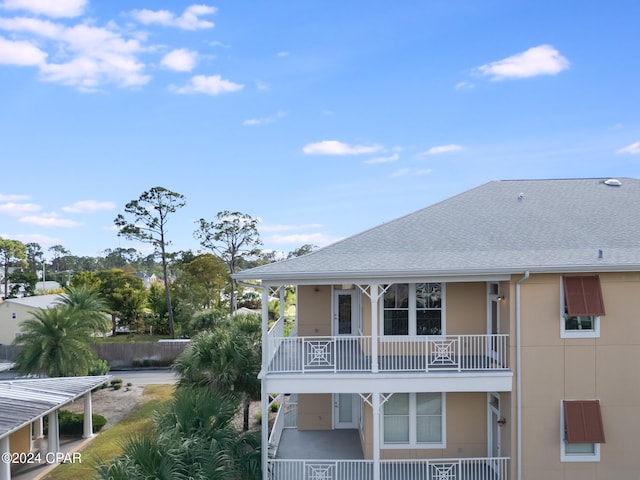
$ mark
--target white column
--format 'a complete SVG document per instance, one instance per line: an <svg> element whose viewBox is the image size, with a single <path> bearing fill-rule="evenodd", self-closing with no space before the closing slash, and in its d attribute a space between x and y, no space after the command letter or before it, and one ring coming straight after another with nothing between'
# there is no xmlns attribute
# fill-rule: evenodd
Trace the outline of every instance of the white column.
<svg viewBox="0 0 640 480"><path fill-rule="evenodd" d="M373 480L380 480L380 392L372 392L373 427Z"/></svg>
<svg viewBox="0 0 640 480"><path fill-rule="evenodd" d="M284 322L285 310L285 287L283 284L280 288L279 294L280 302L280 319L281 317Z"/></svg>
<svg viewBox="0 0 640 480"><path fill-rule="evenodd" d="M268 331L269 313L268 309L269 291L269 287L263 287L262 291L261 299L262 307L262 371L266 376L269 361L270 357L268 337Z"/></svg>
<svg viewBox="0 0 640 480"><path fill-rule="evenodd" d="M47 453L56 453L60 451L59 430L58 411L56 410L48 414L48 444Z"/></svg>
<svg viewBox="0 0 640 480"><path fill-rule="evenodd" d="M269 447L268 443L269 437L268 426L269 428L268 416L269 410L268 406L269 402L269 395L267 389L266 381L263 377L261 387L261 413L262 417L261 424L261 449L263 480L269 480L268 469L268 459Z"/></svg>
<svg viewBox="0 0 640 480"><path fill-rule="evenodd" d="M372 345L371 349L372 355L372 372L377 374L379 370L378 359L378 344L379 340L378 325L379 324L378 313L379 285L374 283L369 285L370 291L371 313L371 325Z"/></svg>
<svg viewBox="0 0 640 480"><path fill-rule="evenodd" d="M40 417L33 422L34 427L33 434L34 438L37 439L43 438L44 434L43 433L43 417Z"/></svg>
<svg viewBox="0 0 640 480"><path fill-rule="evenodd" d="M269 435L268 428L269 396L267 388L267 374L268 364L270 357L268 350L268 305L269 287L262 287L262 371L263 377L261 381L261 450L262 476L263 480L269 480L268 469L268 443Z"/></svg>
<svg viewBox="0 0 640 480"><path fill-rule="evenodd" d="M9 434L0 439L0 456L1 454L3 459L0 463L0 480L10 480L11 476L10 466L11 468L11 462L5 461L4 458L6 454L10 454Z"/></svg>
<svg viewBox="0 0 640 480"><path fill-rule="evenodd" d="M83 438L89 438L93 436L92 415L92 405L91 390L84 394L84 415L83 434Z"/></svg>

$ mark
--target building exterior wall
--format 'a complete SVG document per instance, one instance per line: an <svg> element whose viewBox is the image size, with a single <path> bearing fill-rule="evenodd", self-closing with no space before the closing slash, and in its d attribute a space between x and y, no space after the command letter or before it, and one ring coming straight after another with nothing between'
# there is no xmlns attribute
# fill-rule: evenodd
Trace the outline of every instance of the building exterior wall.
<svg viewBox="0 0 640 480"><path fill-rule="evenodd" d="M483 457L487 455L487 394L483 392L470 392L458 393L448 392L446 396L446 448L395 449L385 449L381 444L381 459L412 459L474 457ZM365 436L362 443L364 457L371 459L373 454L373 416L372 409L366 402L363 411L363 420Z"/></svg>
<svg viewBox="0 0 640 480"><path fill-rule="evenodd" d="M298 327L298 336L329 336L332 334L331 327L331 303L332 287L329 285L306 285L298 287L297 306L298 317L297 321Z"/></svg>
<svg viewBox="0 0 640 480"><path fill-rule="evenodd" d="M20 331L20 322L29 319L34 309L12 302L0 302L0 344L6 345L10 345Z"/></svg>
<svg viewBox="0 0 640 480"><path fill-rule="evenodd" d="M10 433L9 439L10 451L13 453L27 453L31 451L31 425L27 425L22 428L11 434Z"/></svg>
<svg viewBox="0 0 640 480"><path fill-rule="evenodd" d="M484 282L477 282L473 283L447 283L445 287L446 303L446 335L460 335L483 334L487 334L486 310L487 312L487 284Z"/></svg>
<svg viewBox="0 0 640 480"><path fill-rule="evenodd" d="M534 275L522 285L522 355L523 477L551 480L582 479L621 479L635 478L640 470L640 448L637 442L637 421L640 404L640 383L638 373L640 362L640 323L637 318L640 307L640 273L605 273L599 275L607 315L600 318L600 338L560 338L561 275ZM600 462L572 463L560 461L560 407L562 400L599 399L601 407L606 443L601 444Z"/></svg>
<svg viewBox="0 0 640 480"><path fill-rule="evenodd" d="M333 403L332 394L328 393L324 394L298 394L298 430L331 430L333 426L332 411L332 407Z"/></svg>

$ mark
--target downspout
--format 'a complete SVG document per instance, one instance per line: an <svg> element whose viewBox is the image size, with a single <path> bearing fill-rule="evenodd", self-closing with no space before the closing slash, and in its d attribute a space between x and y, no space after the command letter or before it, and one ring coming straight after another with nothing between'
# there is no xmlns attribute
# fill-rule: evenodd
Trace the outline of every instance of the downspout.
<svg viewBox="0 0 640 480"><path fill-rule="evenodd" d="M521 284L528 279L530 275L530 271L525 271L524 275L516 283L516 406L517 442L517 480L522 480L522 399L521 358Z"/></svg>

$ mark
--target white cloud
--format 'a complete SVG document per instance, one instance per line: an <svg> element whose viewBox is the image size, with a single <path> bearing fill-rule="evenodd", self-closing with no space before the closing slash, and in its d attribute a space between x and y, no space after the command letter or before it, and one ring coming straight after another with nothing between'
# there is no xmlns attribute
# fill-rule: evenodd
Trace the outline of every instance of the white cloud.
<svg viewBox="0 0 640 480"><path fill-rule="evenodd" d="M570 63L568 59L563 56L551 45L541 45L529 49L524 52L478 67L477 70L480 74L490 77L492 81L532 77L542 75L554 75L568 68Z"/></svg>
<svg viewBox="0 0 640 480"><path fill-rule="evenodd" d="M57 214L51 213L53 214L45 214L37 216L26 216L19 219L19 222L27 224L35 225L45 227L63 227L67 228L74 227L82 225L81 223L75 221L62 218Z"/></svg>
<svg viewBox="0 0 640 480"><path fill-rule="evenodd" d="M57 238L48 236L40 234L16 234L10 235L0 234L0 237L6 238L8 237L12 239L21 241L23 243L38 243L44 250L51 246L56 245L62 244L64 240Z"/></svg>
<svg viewBox="0 0 640 480"><path fill-rule="evenodd" d="M136 56L145 50L137 38L127 38L113 26L106 28L83 24L68 27L64 25L36 19L20 18L0 19L0 29L37 36L50 41L51 51L55 53L56 64L44 62L46 53L29 50L27 45L22 46L31 54L31 61L37 62L42 80L70 85L82 90L96 90L101 84L114 83L122 87L145 85L151 77L143 74L144 66Z"/></svg>
<svg viewBox="0 0 640 480"><path fill-rule="evenodd" d="M454 87L456 90L471 89L475 88L475 84L468 82L464 81L460 81Z"/></svg>
<svg viewBox="0 0 640 480"><path fill-rule="evenodd" d="M238 91L245 87L244 85L231 82L231 81L222 79L220 75L207 76L203 75L198 75L191 78L190 82L186 85L182 87L174 87L171 89L180 94L188 94L201 93L209 95L219 95L225 93L229 93Z"/></svg>
<svg viewBox="0 0 640 480"><path fill-rule="evenodd" d="M343 142L331 140L326 140L321 142L311 143L303 147L303 151L305 154L318 155L356 155L374 153L380 151L383 147L379 145L366 146L362 145L356 145L352 146Z"/></svg>
<svg viewBox="0 0 640 480"><path fill-rule="evenodd" d="M265 125L273 123L282 118L287 114L281 110L275 114L267 117L261 118L254 118L243 121L242 125L246 126L250 126Z"/></svg>
<svg viewBox="0 0 640 480"><path fill-rule="evenodd" d="M39 205L28 203L20 203L8 202L10 203L0 204L0 214L6 214L16 216L23 215L28 213L32 213L40 211L41 207Z"/></svg>
<svg viewBox="0 0 640 480"><path fill-rule="evenodd" d="M63 17L75 17L81 15L84 11L87 4L87 0L4 0L0 6L1 7L8 10L26 10L34 14L43 15L56 18Z"/></svg>
<svg viewBox="0 0 640 480"><path fill-rule="evenodd" d="M276 54L279 57L285 57L289 55L289 52L283 51L281 51Z"/></svg>
<svg viewBox="0 0 640 480"><path fill-rule="evenodd" d="M432 173L432 169L417 169L403 168L396 171L392 174L392 177L400 177L410 175L414 177L419 176L426 175Z"/></svg>
<svg viewBox="0 0 640 480"><path fill-rule="evenodd" d="M262 222L259 226L259 230L262 232L280 232L296 230L317 228L321 228L324 226L321 224L311 224L297 225L275 224L262 224Z"/></svg>
<svg viewBox="0 0 640 480"><path fill-rule="evenodd" d="M640 154L640 142L635 142L623 148L617 150L616 153L621 154Z"/></svg>
<svg viewBox="0 0 640 480"><path fill-rule="evenodd" d="M0 202L14 202L19 201L26 200L30 198L30 196L26 195L15 195L0 194Z"/></svg>
<svg viewBox="0 0 640 480"><path fill-rule="evenodd" d="M462 150L463 148L462 146L454 144L448 144L450 145L445 145L433 147L426 151L421 153L421 155L433 155L451 152Z"/></svg>
<svg viewBox="0 0 640 480"><path fill-rule="evenodd" d="M335 237L320 233L311 233L309 234L276 235L274 235L265 239L266 243L273 244L296 244L294 245L312 244L321 247L334 243L342 239L342 237Z"/></svg>
<svg viewBox="0 0 640 480"><path fill-rule="evenodd" d="M11 41L0 37L0 64L4 64L22 66L37 66L42 64L46 61L47 54L31 43L27 41Z"/></svg>
<svg viewBox="0 0 640 480"><path fill-rule="evenodd" d="M218 10L214 7L205 5L190 5L179 17L167 10L156 10L156 11L145 9L132 11L131 14L137 21L146 25L155 24L180 28L186 30L193 30L213 28L215 24L211 21L203 20L198 17L213 14Z"/></svg>
<svg viewBox="0 0 640 480"><path fill-rule="evenodd" d="M384 156L372 158L364 161L365 164L377 164L393 162L398 160L399 159L399 155L400 154L396 153L390 156Z"/></svg>
<svg viewBox="0 0 640 480"><path fill-rule="evenodd" d="M161 61L161 65L172 70L187 72L191 71L195 65L197 56L197 52L186 49L174 49L163 57Z"/></svg>
<svg viewBox="0 0 640 480"><path fill-rule="evenodd" d="M103 202L92 200L85 200L83 201L79 201L67 206L63 206L62 210L68 213L89 213L99 211L107 211L114 210L116 206L114 202L107 201Z"/></svg>

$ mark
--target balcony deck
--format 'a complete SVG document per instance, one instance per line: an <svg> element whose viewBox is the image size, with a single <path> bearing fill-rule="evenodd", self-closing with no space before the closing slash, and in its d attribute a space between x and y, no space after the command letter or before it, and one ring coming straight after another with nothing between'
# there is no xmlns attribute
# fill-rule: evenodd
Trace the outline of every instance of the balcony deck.
<svg viewBox="0 0 640 480"><path fill-rule="evenodd" d="M363 455L358 430L354 429L327 430L317 431L312 430L302 431L295 428L287 428L282 433L276 455L276 459L298 459L321 460L363 460Z"/></svg>
<svg viewBox="0 0 640 480"><path fill-rule="evenodd" d="M507 335L459 335L455 336L388 337L377 340L377 372L460 372L508 370L507 359ZM269 337L270 361L267 368L267 373L348 373L376 371L373 361L372 337L358 336L336 336L332 337Z"/></svg>

